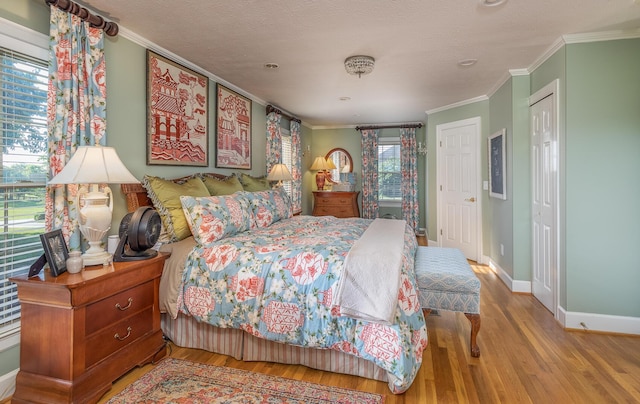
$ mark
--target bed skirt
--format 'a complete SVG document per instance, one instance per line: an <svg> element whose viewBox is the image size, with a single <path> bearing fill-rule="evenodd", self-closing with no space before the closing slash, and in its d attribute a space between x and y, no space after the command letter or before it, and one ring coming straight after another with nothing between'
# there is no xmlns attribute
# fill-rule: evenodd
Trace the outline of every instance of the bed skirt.
<svg viewBox="0 0 640 404"><path fill-rule="evenodd" d="M208 351L231 356L238 360L251 361L260 361L290 364L302 365L315 369L358 376L381 381L388 382L387 372L373 363L355 356L333 350L299 347L261 339L237 329L225 329L198 322L191 317L178 314L178 318L172 319L168 314L162 314L162 329L165 335L178 346L190 348L203 349Z"/></svg>

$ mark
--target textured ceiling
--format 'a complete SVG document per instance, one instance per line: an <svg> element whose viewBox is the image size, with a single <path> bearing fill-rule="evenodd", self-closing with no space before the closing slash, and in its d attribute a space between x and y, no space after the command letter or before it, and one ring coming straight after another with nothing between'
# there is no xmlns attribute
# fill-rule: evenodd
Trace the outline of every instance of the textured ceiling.
<svg viewBox="0 0 640 404"><path fill-rule="evenodd" d="M640 0L511 0L494 7L483 7L478 0L236 0L232 1L212 0L86 0L78 2L108 19L118 22L125 33L132 32L165 50L194 64L236 89L257 100L273 104L302 119L303 123L315 127L411 122L425 121L427 111L489 94L507 76L509 69L527 69L565 35L598 32L616 32L623 35L640 35ZM346 74L343 63L346 57L358 54L370 55L376 59L375 71L360 78ZM457 61L474 57L479 61L472 67L459 67ZM265 69L265 63L278 63L279 69Z"/></svg>

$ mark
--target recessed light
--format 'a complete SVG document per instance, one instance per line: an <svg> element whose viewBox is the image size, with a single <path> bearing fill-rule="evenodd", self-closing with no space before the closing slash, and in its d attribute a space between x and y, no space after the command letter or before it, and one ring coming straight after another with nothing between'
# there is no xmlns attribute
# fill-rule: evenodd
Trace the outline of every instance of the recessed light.
<svg viewBox="0 0 640 404"><path fill-rule="evenodd" d="M492 7L500 5L506 2L506 0L480 0L480 4L487 7Z"/></svg>
<svg viewBox="0 0 640 404"><path fill-rule="evenodd" d="M343 96L338 99L341 101L347 101L351 100L351 97L345 96Z"/></svg>
<svg viewBox="0 0 640 404"><path fill-rule="evenodd" d="M473 58L468 58L470 59L464 59L459 61L458 64L459 66L464 67L468 67L472 66L477 63L478 60Z"/></svg>
<svg viewBox="0 0 640 404"><path fill-rule="evenodd" d="M264 68L269 69L278 69L279 67L280 66L276 63L265 63L264 66Z"/></svg>

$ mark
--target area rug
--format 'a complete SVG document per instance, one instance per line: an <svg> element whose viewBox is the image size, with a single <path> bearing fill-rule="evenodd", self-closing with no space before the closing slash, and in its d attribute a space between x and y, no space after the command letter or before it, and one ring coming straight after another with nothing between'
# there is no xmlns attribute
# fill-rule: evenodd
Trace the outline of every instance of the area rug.
<svg viewBox="0 0 640 404"><path fill-rule="evenodd" d="M120 393L109 400L107 404L138 403L221 403L238 404L267 403L271 404L280 403L294 404L305 403L309 404L342 403L346 404L383 403L385 398L381 395L322 385L236 369L209 365L172 358L166 358L151 370Z"/></svg>

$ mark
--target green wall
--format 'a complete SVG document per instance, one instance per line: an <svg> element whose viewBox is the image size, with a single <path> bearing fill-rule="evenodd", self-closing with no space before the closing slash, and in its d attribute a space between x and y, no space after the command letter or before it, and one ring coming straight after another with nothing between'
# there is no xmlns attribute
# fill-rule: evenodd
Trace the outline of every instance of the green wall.
<svg viewBox="0 0 640 404"><path fill-rule="evenodd" d="M623 40L567 45L566 50L566 233L566 254L567 310L571 311L640 317L640 262L636 253L640 244L640 124L640 39Z"/></svg>

